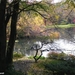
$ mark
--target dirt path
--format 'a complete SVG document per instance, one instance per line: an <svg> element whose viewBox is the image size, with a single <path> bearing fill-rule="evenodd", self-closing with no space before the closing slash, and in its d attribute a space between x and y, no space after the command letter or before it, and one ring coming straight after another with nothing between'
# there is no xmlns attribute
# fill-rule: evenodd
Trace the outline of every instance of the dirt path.
<svg viewBox="0 0 75 75"><path fill-rule="evenodd" d="M15 70L21 71L25 73L27 73L27 72L30 68L31 66L34 62L34 60L26 59L24 60L18 60L13 62L13 63Z"/></svg>

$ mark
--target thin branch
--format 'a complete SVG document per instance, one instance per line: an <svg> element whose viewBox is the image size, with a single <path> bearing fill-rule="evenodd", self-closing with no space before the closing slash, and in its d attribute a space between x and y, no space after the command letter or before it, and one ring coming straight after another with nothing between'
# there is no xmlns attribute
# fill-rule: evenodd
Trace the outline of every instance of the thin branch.
<svg viewBox="0 0 75 75"><path fill-rule="evenodd" d="M28 5L24 8L23 9L19 9L19 10L18 14L22 12L23 11L28 11L26 9L32 6L37 5L41 2L37 3L34 3L30 5ZM31 10L30 8L29 10Z"/></svg>
<svg viewBox="0 0 75 75"><path fill-rule="evenodd" d="M36 12L40 15L45 19L49 19L47 18L43 15L43 14L38 11L34 9L30 9L35 12Z"/></svg>

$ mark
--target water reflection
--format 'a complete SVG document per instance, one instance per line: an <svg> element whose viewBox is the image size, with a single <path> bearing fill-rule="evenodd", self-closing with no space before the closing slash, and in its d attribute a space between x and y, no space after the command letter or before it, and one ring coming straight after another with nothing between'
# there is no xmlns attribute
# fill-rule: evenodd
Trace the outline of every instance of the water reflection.
<svg viewBox="0 0 75 75"><path fill-rule="evenodd" d="M43 56L45 56L46 57L49 52L53 51L56 52L60 52L58 53L63 52L67 54L71 54L75 55L75 43L71 41L69 41L65 39L57 39L59 40L54 40L54 42L52 43L44 44L42 48L39 50L46 50L46 49L50 51L45 51L43 52ZM23 54L27 56L31 56L35 54L35 50L32 50L31 48L36 42L40 47L41 45L41 41L37 41L32 43L31 41L28 43L24 42L20 43L20 42L15 44L14 52L15 51L19 53L21 52Z"/></svg>
<svg viewBox="0 0 75 75"><path fill-rule="evenodd" d="M48 53L52 51L58 52L60 52L58 53L63 52L67 54L71 54L75 55L75 32L74 34L75 30L73 28L71 29L56 29L61 33L60 37L61 35L60 39L55 40L53 41L55 42L46 44L40 49L43 50L47 49L50 51L47 51L43 52L43 56L45 56L46 57ZM41 40L37 39L39 40L32 39L34 40L26 39L28 40L24 39L26 40L22 39L24 40L19 40L19 42L15 43L14 52L22 53L22 54L27 56L31 56L35 54L35 50L31 50L31 46L32 48L33 44L38 43L40 46L42 42L42 41L51 42L49 40L45 40L39 39Z"/></svg>

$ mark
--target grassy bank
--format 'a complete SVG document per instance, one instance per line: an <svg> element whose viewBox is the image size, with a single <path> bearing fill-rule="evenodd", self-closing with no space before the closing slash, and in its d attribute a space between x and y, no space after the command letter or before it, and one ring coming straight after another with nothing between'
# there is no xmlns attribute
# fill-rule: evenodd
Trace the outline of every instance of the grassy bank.
<svg viewBox="0 0 75 75"><path fill-rule="evenodd" d="M54 27L59 28L71 28L75 27L75 24L69 24L65 25L49 25L45 27L50 28L56 28Z"/></svg>
<svg viewBox="0 0 75 75"><path fill-rule="evenodd" d="M41 57L41 58L36 64L35 61L34 62L33 57L28 57L30 58L24 57L17 59L19 60L13 61L14 69L20 73L18 75L22 75L20 74L25 75L75 75L75 56L70 55L70 56L67 57L71 59L67 60L65 60L63 59L67 56L63 53L57 54L51 53L53 54L49 54L48 57L48 58ZM17 55L16 55L16 56L20 57ZM10 71L9 71L9 72L13 73ZM12 73L11 75L13 75ZM14 74L16 75L18 74Z"/></svg>

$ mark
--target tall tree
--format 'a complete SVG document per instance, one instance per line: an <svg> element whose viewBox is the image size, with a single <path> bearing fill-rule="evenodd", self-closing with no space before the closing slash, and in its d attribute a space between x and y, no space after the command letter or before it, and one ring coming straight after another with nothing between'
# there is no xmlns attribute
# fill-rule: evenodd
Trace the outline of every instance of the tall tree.
<svg viewBox="0 0 75 75"><path fill-rule="evenodd" d="M43 17L47 19L49 16L50 15L46 15L49 13L47 13L49 9L48 9L50 5L46 4L48 3L40 2L35 2L37 1L32 2L28 2L27 0L22 2L19 0L11 0L13 1L10 0L12 2L7 2L8 0L0 0L1 1L0 4L0 73L3 72L5 72L9 65L13 64L12 63L13 54L13 50L15 42L16 36L16 27L18 15L20 13L23 11L27 12L32 11L33 11L39 14ZM6 40L6 30L9 20L11 21L10 28L10 35L8 43L8 45L5 43L7 43ZM43 14L44 11L45 14ZM22 6L19 6L20 5Z"/></svg>
<svg viewBox="0 0 75 75"><path fill-rule="evenodd" d="M14 45L16 36L16 26L18 15L19 5L19 1L17 0L12 0L14 1L10 4L7 3L7 0L1 0L0 5L0 37L1 35L0 40L0 73L3 74L6 70L10 64L12 64L13 50ZM9 39L8 46L6 46L6 31L7 25L10 19L11 17L11 26L10 24L11 28L10 37Z"/></svg>
<svg viewBox="0 0 75 75"><path fill-rule="evenodd" d="M5 70L5 61L6 49L6 32L5 19L5 12L6 4L6 0L1 0L0 5L0 72L4 72Z"/></svg>
<svg viewBox="0 0 75 75"><path fill-rule="evenodd" d="M13 4L13 9L11 19L11 30L9 40L7 49L6 62L8 65L11 64L12 64L13 52L14 45L16 37L16 26L18 15L19 6L19 2L18 2L15 0L13 0L14 6Z"/></svg>

